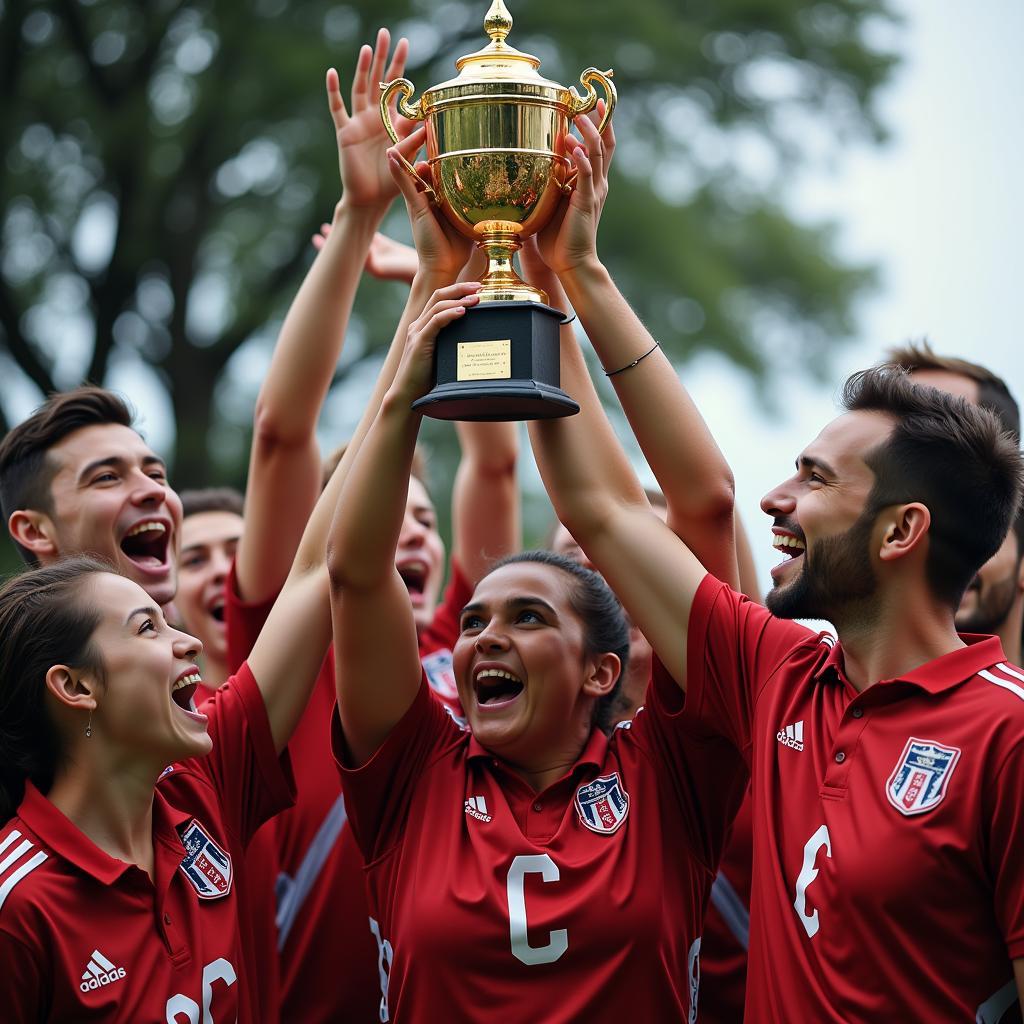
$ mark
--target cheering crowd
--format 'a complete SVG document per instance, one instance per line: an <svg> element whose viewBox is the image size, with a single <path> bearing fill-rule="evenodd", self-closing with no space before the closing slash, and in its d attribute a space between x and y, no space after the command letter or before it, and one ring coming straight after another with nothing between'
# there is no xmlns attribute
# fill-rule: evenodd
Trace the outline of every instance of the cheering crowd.
<svg viewBox="0 0 1024 1024"><path fill-rule="evenodd" d="M578 118L567 148L578 179L550 224L520 251L523 276L582 324L661 491L645 491L604 413L572 323L561 327L561 385L582 407L578 416L529 423L530 443L558 520L545 550L521 551L515 423L456 423L462 459L451 487L452 549L447 558L417 441L420 416L410 407L432 387L435 337L477 302L482 261L399 165L422 149L425 129L398 119L402 141L391 150L378 113L379 83L402 76L408 46L382 30L360 53L347 106L333 70L326 85L338 143L343 194L283 326L256 405L247 490L175 490L121 396L91 385L53 396L0 442L0 502L11 538L27 565L0 593L0 1019L21 1022L577 1022L1014 1022L1024 987L1024 669L1024 524L1018 406L1002 381L984 368L913 344L845 381L841 413L804 447L761 505L781 559L762 598L728 467L692 398L603 265L596 240L616 141L595 115ZM408 301L352 439L323 465L314 434L362 273L409 281ZM399 192L408 208L415 251L376 234ZM835 631L814 632L796 619L828 620Z"/></svg>

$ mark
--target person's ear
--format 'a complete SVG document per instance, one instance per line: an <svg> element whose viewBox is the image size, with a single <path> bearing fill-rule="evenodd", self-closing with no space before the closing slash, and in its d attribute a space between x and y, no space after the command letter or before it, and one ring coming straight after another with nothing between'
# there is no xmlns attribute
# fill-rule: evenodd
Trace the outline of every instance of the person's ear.
<svg viewBox="0 0 1024 1024"><path fill-rule="evenodd" d="M610 693L618 680L621 670L621 660L617 655L611 652L607 652L593 658L589 664L588 675L584 683L583 692L587 695L599 700Z"/></svg>
<svg viewBox="0 0 1024 1024"><path fill-rule="evenodd" d="M878 554L881 561L894 561L904 557L919 549L928 533L931 523L930 511L923 503L913 502L908 504L892 506L886 509L880 514L878 527L880 536Z"/></svg>
<svg viewBox="0 0 1024 1024"><path fill-rule="evenodd" d="M54 559L60 554L56 539L56 531L52 520L44 513L34 510L15 510L9 518L8 526L11 537L17 544L33 553L40 562Z"/></svg>
<svg viewBox="0 0 1024 1024"><path fill-rule="evenodd" d="M73 709L95 710L98 705L96 680L88 673L62 665L54 665L46 672L45 683L47 689L61 705Z"/></svg>

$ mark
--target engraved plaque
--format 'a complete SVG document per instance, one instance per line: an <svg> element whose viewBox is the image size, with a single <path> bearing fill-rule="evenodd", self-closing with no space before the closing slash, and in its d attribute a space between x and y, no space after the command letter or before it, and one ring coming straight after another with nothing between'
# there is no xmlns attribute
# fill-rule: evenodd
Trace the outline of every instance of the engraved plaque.
<svg viewBox="0 0 1024 1024"><path fill-rule="evenodd" d="M457 381L488 380L511 379L511 339L489 341L459 342L457 346Z"/></svg>

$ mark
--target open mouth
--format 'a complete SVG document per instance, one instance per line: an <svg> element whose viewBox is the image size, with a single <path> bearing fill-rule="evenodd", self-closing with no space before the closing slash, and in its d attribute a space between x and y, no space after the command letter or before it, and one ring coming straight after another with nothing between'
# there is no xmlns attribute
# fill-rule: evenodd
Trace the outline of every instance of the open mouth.
<svg viewBox="0 0 1024 1024"><path fill-rule="evenodd" d="M226 603L223 596L219 596L207 605L207 612L213 619L219 623L224 623L225 619L225 607Z"/></svg>
<svg viewBox="0 0 1024 1024"><path fill-rule="evenodd" d="M778 568L787 564L803 555L805 551L805 545L803 541L790 534L772 534L772 546L783 555L783 561L773 568Z"/></svg>
<svg viewBox="0 0 1024 1024"><path fill-rule="evenodd" d="M167 555L170 533L165 523L158 521L147 521L137 524L129 530L123 538L120 545L122 551L132 563L145 570L151 571L164 569L167 564Z"/></svg>
<svg viewBox="0 0 1024 1024"><path fill-rule="evenodd" d="M498 707L513 702L523 691L524 683L512 673L501 669L490 668L481 670L474 678L474 691L477 703L480 707Z"/></svg>
<svg viewBox="0 0 1024 1024"><path fill-rule="evenodd" d="M429 568L423 560L412 560L396 566L398 571L410 594L414 601L423 597L429 573Z"/></svg>
<svg viewBox="0 0 1024 1024"><path fill-rule="evenodd" d="M172 701L182 710L195 715L197 711L194 701L194 696L198 686L202 681L200 671L196 670L182 675L173 685L171 693Z"/></svg>

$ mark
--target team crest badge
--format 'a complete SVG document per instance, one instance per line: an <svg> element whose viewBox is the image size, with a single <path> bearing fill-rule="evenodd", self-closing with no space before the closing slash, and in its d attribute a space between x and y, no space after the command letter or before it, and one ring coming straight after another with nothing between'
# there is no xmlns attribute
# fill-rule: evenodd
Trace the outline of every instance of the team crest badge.
<svg viewBox="0 0 1024 1024"><path fill-rule="evenodd" d="M575 795L575 806L582 824L588 829L596 833L610 835L617 831L626 819L629 809L629 797L623 788L619 774L616 772L610 775L599 777L592 782L579 787Z"/></svg>
<svg viewBox="0 0 1024 1024"><path fill-rule="evenodd" d="M441 649L421 659L428 683L434 691L449 699L457 699L458 693L454 673L452 652L447 649Z"/></svg>
<svg viewBox="0 0 1024 1024"><path fill-rule="evenodd" d="M899 761L888 781L886 794L889 801L900 813L910 816L930 811L943 800L948 784L961 753L959 748L945 746L936 742L911 737L907 742Z"/></svg>
<svg viewBox="0 0 1024 1024"><path fill-rule="evenodd" d="M191 819L181 838L187 854L179 866L201 899L218 899L230 893L232 878L232 864L230 855L220 848L196 819Z"/></svg>

